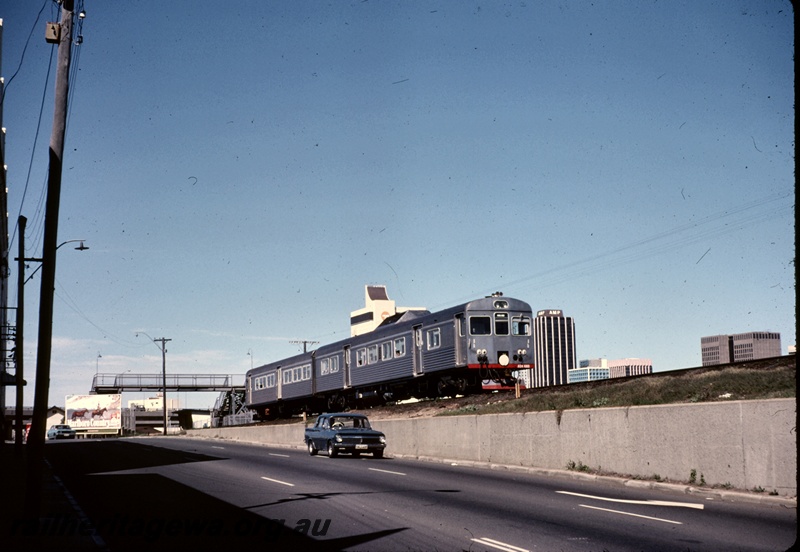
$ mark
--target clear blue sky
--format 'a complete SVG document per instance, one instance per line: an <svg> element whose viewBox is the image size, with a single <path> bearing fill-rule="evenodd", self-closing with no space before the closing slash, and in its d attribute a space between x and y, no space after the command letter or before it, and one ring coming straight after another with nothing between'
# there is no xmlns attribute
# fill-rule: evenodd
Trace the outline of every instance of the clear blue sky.
<svg viewBox="0 0 800 552"><path fill-rule="evenodd" d="M182 1L115 2L86 0L81 43L74 58L58 240L85 239L89 251L59 250L50 403L62 405L64 395L88 393L94 372L160 373L160 350L137 330L168 339L167 370L171 373L234 373L299 352L292 340L336 341L349 335L349 313L363 306L364 284L385 284L398 305L441 309L499 290L541 309L559 308L575 319L578 358L650 357L656 371L699 366L701 336L767 330L781 332L783 350L795 343L793 10L790 2L464 2L460 1L238 2L228 5ZM40 256L54 70L43 25L60 17L53 1L4 3L2 57L12 258L17 254L17 215L28 217L27 256ZM26 283L26 404L32 404L40 279ZM215 395L180 395L191 406L211 406Z"/></svg>

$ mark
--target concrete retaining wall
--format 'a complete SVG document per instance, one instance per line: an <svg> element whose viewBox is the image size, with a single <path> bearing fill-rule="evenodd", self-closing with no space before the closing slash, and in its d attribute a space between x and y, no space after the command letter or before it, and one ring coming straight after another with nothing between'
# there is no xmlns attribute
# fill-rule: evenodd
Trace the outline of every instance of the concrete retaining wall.
<svg viewBox="0 0 800 552"><path fill-rule="evenodd" d="M761 401L746 401L553 411L521 414L477 415L408 419L371 419L372 424L387 435L387 455L437 458L551 469L565 469L570 462L610 472L648 478L655 476L676 481L689 481L694 469L696 484L727 485L741 489L760 488L786 496L797 495L796 399L774 399ZM222 428L187 431L189 435L302 447L304 426L300 423L271 426Z"/></svg>

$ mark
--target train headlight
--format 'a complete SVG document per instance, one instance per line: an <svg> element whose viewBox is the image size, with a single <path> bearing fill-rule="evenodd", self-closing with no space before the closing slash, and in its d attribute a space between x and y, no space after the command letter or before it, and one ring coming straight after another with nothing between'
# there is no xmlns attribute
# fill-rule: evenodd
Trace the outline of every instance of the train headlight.
<svg viewBox="0 0 800 552"><path fill-rule="evenodd" d="M507 353L501 353L503 354L499 355L498 361L501 366L508 366L508 365L510 361L509 357Z"/></svg>

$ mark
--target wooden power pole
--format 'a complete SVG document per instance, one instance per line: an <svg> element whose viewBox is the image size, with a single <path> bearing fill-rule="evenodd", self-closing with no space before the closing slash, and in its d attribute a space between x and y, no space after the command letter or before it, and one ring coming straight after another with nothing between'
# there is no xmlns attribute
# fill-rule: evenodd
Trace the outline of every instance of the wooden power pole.
<svg viewBox="0 0 800 552"><path fill-rule="evenodd" d="M58 48L54 114L49 153L49 170L45 216L40 297L38 343L33 415L28 441L28 469L26 481L25 510L28 515L38 517L40 512L47 410L48 405L52 346L52 331L58 225L65 135L73 27L74 0L62 0L61 24L48 23L48 42L58 43Z"/></svg>

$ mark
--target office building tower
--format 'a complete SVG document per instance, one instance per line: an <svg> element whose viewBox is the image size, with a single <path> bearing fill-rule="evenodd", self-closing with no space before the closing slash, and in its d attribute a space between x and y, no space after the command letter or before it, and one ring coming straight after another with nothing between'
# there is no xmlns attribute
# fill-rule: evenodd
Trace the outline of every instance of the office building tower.
<svg viewBox="0 0 800 552"><path fill-rule="evenodd" d="M741 334L708 336L701 339L702 366L717 365L780 356L781 350L780 333L774 332L750 332Z"/></svg>
<svg viewBox="0 0 800 552"><path fill-rule="evenodd" d="M575 330L573 318L564 316L562 310L540 310L533 321L534 368L531 370L530 387L541 387L568 384L568 371L577 367L575 341Z"/></svg>

